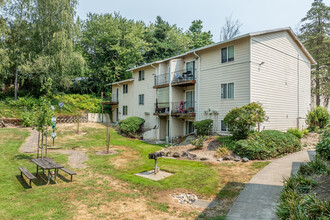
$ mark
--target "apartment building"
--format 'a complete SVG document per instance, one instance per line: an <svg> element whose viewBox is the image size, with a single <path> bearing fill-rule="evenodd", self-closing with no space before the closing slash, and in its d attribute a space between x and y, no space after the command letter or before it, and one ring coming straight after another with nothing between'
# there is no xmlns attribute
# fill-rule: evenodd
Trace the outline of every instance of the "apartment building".
<svg viewBox="0 0 330 220"><path fill-rule="evenodd" d="M213 133L227 133L227 128L223 122L225 115L233 108L242 106L251 102L258 102L262 104L267 116L267 120L259 126L260 130L267 129L285 130L289 128L296 127L302 129L306 128L305 121L306 114L311 108L310 80L311 64L315 64L314 60L289 27L278 29L251 33L239 36L232 39L193 50L177 56L136 67L128 70L132 72L132 79L120 81L112 84L113 121L117 122L131 116L138 116L146 119L144 138L155 140L173 140L173 138L188 134L194 131L193 122L211 118L214 122Z"/></svg>

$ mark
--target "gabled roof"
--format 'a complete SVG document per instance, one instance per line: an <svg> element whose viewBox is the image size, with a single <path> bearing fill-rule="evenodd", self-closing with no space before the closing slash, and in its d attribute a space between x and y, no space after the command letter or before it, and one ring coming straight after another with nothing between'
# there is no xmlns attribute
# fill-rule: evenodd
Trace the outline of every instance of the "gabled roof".
<svg viewBox="0 0 330 220"><path fill-rule="evenodd" d="M290 27L285 27L287 28L282 28L267 30L257 32L253 32L235 37L225 41L223 41L206 46L192 50L189 51L185 53L168 58L162 60L156 61L139 66L129 69L126 71L131 71L149 66L153 64L157 64L163 62L177 58L196 52L210 48L223 44L240 39L244 39L243 38L256 36L273 33L284 31L287 31L294 40L299 47L307 57L310 61L312 64L316 64L316 62L303 45L299 40Z"/></svg>

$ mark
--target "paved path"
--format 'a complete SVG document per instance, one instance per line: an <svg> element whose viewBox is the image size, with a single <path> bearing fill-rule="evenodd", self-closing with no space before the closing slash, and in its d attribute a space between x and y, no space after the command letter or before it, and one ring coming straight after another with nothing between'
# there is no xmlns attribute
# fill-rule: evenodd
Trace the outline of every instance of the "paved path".
<svg viewBox="0 0 330 220"><path fill-rule="evenodd" d="M25 153L33 153L37 151L38 145L38 131L35 129L31 130L30 136L26 138L25 142L23 143L19 149L20 152Z"/></svg>
<svg viewBox="0 0 330 220"><path fill-rule="evenodd" d="M269 164L253 177L243 190L228 213L226 217L227 220L262 220L277 219L276 213L277 200L278 202L283 185L283 178L289 177L293 173L297 172L302 162L310 161L310 159L315 155L315 151L306 151L306 150L291 154L276 160Z"/></svg>

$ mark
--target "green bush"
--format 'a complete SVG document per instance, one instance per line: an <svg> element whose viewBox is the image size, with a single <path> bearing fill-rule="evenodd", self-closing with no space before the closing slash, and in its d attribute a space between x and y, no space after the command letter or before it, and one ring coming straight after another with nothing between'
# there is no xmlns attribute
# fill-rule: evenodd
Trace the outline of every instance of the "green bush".
<svg viewBox="0 0 330 220"><path fill-rule="evenodd" d="M285 154L297 151L301 149L301 145L299 139L292 135L291 134L274 130L265 130L261 132L251 135L245 140L241 140L236 142L236 146L234 152L242 157L246 157L250 159L258 159L262 160L267 159L278 157Z"/></svg>
<svg viewBox="0 0 330 220"><path fill-rule="evenodd" d="M197 139L195 139L191 140L191 144L195 146L195 149L200 149L204 146L203 145L207 138L205 137L207 136L198 136Z"/></svg>
<svg viewBox="0 0 330 220"><path fill-rule="evenodd" d="M317 106L316 108L312 108L312 110L308 113L306 117L307 117L306 122L309 127L309 130L314 131L318 129L322 129L326 127L330 120L330 115L327 109L328 108L326 108L322 106Z"/></svg>
<svg viewBox="0 0 330 220"><path fill-rule="evenodd" d="M330 205L330 201L323 201L319 199L313 194L305 194L310 193L312 188L317 185L316 181L310 178L305 177L299 174L294 175L287 179L285 179L284 186L280 199L276 214L281 219L329 219L330 215L330 211L329 209Z"/></svg>
<svg viewBox="0 0 330 220"><path fill-rule="evenodd" d="M63 94L61 95L55 95L52 100L52 104L57 107L56 108L56 113L59 114L64 114L69 115L76 114L76 111L79 111L93 113L100 113L101 111L101 99L93 96L85 94L86 95L76 94ZM62 109L58 107L59 102L60 103L64 103L64 108Z"/></svg>
<svg viewBox="0 0 330 220"><path fill-rule="evenodd" d="M33 111L26 111L22 113L21 117L22 121L22 125L25 127L31 127L35 126L36 119L35 115Z"/></svg>
<svg viewBox="0 0 330 220"><path fill-rule="evenodd" d="M213 124L213 120L209 119L204 119L206 120L196 121L194 123L194 128L196 129L197 133L197 135L208 135L210 130L212 129Z"/></svg>
<svg viewBox="0 0 330 220"><path fill-rule="evenodd" d="M295 136L300 139L303 137L304 133L304 132L296 128L289 128L287 131L287 133L289 133Z"/></svg>
<svg viewBox="0 0 330 220"><path fill-rule="evenodd" d="M308 135L309 131L310 130L307 129L303 130L303 135L305 135L303 136Z"/></svg>
<svg viewBox="0 0 330 220"><path fill-rule="evenodd" d="M318 155L322 158L323 158L328 161L330 161L330 127L327 127L323 132L322 137L321 135L321 140L316 146L316 151Z"/></svg>
<svg viewBox="0 0 330 220"><path fill-rule="evenodd" d="M239 108L235 108L228 112L224 119L224 123L228 126L228 130L233 134L233 138L236 140L243 139L247 138L249 134L253 131L252 128L256 127L257 123L260 123L264 121L266 116L264 111L262 107L259 103L250 103L248 104L243 106Z"/></svg>
<svg viewBox="0 0 330 220"><path fill-rule="evenodd" d="M314 160L311 161L306 163L306 164L301 165L298 172L303 175L321 174L325 174L329 171L328 170L327 166L317 155Z"/></svg>
<svg viewBox="0 0 330 220"><path fill-rule="evenodd" d="M222 146L226 146L229 149L233 151L234 151L234 150L236 146L236 142L233 138L232 136L223 136L225 137L221 137L217 138L217 142L218 140Z"/></svg>
<svg viewBox="0 0 330 220"><path fill-rule="evenodd" d="M145 121L144 119L136 116L131 116L133 117L129 117L119 122L120 130L123 134L130 136L135 136L142 126Z"/></svg>

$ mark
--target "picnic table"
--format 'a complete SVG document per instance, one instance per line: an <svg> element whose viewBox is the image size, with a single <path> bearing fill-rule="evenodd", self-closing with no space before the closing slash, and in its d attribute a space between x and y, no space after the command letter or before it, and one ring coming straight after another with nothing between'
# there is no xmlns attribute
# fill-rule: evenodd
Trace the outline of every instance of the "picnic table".
<svg viewBox="0 0 330 220"><path fill-rule="evenodd" d="M54 179L55 183L57 183L57 181L56 179L58 174L58 170L61 168L65 168L62 165L58 164L51 159L49 158L38 158L34 159L31 159L31 161L37 165L37 172L36 174L38 177L39 167L43 170L43 173L45 173L45 170L48 170L48 179L47 184L49 184L51 179ZM52 174L51 170L55 170L54 171ZM42 178L41 175L40 177Z"/></svg>

